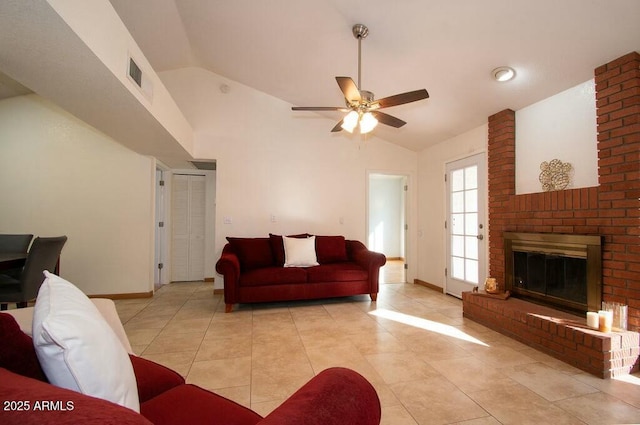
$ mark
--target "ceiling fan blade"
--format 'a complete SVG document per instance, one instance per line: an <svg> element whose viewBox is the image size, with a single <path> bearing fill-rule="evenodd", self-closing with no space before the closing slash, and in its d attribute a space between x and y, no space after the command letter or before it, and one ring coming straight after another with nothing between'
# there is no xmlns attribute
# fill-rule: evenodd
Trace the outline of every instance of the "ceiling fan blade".
<svg viewBox="0 0 640 425"><path fill-rule="evenodd" d="M332 132L337 132L342 131L342 128L343 120L340 120L334 127L331 131Z"/></svg>
<svg viewBox="0 0 640 425"><path fill-rule="evenodd" d="M350 77L336 77L336 80L340 88L344 95L345 99L351 103L356 102L360 102L361 96L358 87Z"/></svg>
<svg viewBox="0 0 640 425"><path fill-rule="evenodd" d="M297 111L340 111L344 112L349 110L344 107L292 107L292 110Z"/></svg>
<svg viewBox="0 0 640 425"><path fill-rule="evenodd" d="M404 126L406 122L402 120L388 114L382 112L376 111L370 111L374 116L380 123L391 126L397 128Z"/></svg>
<svg viewBox="0 0 640 425"><path fill-rule="evenodd" d="M379 106L379 108L383 108L395 106L425 99L429 97L429 95L426 89L422 89L391 96L377 100L376 102Z"/></svg>

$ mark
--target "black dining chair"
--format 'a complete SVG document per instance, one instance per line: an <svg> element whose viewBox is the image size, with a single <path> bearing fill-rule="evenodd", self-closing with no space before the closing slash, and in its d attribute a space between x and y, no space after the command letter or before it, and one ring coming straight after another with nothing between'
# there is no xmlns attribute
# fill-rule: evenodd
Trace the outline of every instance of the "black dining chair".
<svg viewBox="0 0 640 425"><path fill-rule="evenodd" d="M32 234L0 234L0 254L22 254L26 255L33 236ZM7 269L2 271L2 274L18 279L23 268L21 267Z"/></svg>
<svg viewBox="0 0 640 425"><path fill-rule="evenodd" d="M29 250L25 264L20 275L19 279L6 275L0 275L0 310L6 310L8 302L15 302L18 308L24 308L30 300L35 299L38 293L40 287L44 279L43 270L53 271L57 264L63 247L67 240L66 236L44 238L38 237L34 240Z"/></svg>
<svg viewBox="0 0 640 425"><path fill-rule="evenodd" d="M0 234L0 253L27 253L30 244L33 237L33 234Z"/></svg>

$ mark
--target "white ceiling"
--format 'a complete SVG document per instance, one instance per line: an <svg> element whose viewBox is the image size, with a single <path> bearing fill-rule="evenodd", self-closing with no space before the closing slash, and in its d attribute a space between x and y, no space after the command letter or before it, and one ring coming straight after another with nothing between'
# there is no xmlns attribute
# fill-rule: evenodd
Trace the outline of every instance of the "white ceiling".
<svg viewBox="0 0 640 425"><path fill-rule="evenodd" d="M381 125L374 131L379 137L416 151L462 133L486 122L488 116L506 108L517 110L592 78L594 68L632 51L640 51L640 0L406 0L400 1L374 0L109 0L157 72L190 66L199 66L298 106L343 106L343 100L334 76L350 76L357 82L357 42L350 30L355 23L364 23L371 31L362 44L362 89L373 91L377 98L426 87L431 97L427 100L384 110L408 122L402 129L395 129ZM504 64L516 68L517 78L509 83L497 83L491 79L491 70ZM337 122L342 114L333 111L327 115ZM313 112L289 112L295 117ZM327 133L334 126L328 122Z"/></svg>

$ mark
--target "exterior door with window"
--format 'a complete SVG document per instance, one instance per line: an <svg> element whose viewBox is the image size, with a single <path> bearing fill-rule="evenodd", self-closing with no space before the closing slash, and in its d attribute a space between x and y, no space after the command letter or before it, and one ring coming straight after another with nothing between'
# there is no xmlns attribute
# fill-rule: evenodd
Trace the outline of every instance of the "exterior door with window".
<svg viewBox="0 0 640 425"><path fill-rule="evenodd" d="M486 243L485 236L486 225L485 216L486 184L486 157L483 153L446 164L447 204L448 208L446 225L447 245L446 293L461 298L464 291L470 291L484 281L486 274Z"/></svg>

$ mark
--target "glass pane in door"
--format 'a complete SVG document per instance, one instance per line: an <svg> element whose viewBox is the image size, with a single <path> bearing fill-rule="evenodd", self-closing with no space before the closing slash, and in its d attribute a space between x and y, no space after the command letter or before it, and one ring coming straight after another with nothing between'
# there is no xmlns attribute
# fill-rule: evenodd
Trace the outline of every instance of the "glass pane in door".
<svg viewBox="0 0 640 425"><path fill-rule="evenodd" d="M452 173L451 196L451 268L453 277L473 284L478 284L479 278L479 241L477 237L478 233L478 167L475 165L456 170Z"/></svg>

